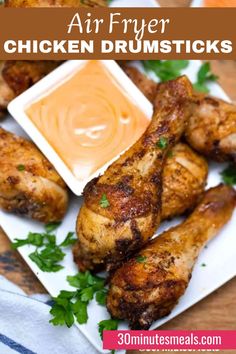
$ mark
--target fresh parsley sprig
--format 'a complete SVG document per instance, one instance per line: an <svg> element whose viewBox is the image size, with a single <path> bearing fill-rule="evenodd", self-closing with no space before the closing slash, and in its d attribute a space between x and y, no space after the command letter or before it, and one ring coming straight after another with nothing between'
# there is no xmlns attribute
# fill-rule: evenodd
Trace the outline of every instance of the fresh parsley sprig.
<svg viewBox="0 0 236 354"><path fill-rule="evenodd" d="M158 60L150 60L146 61L143 61L143 66L146 72L153 72L160 80L162 82L175 79L181 75L183 69L187 68L189 64L189 60L168 60L164 61ZM207 93L209 92L208 83L214 82L219 78L211 71L211 66L209 62L204 62L201 66L197 74L197 81L193 85L194 89L200 92Z"/></svg>
<svg viewBox="0 0 236 354"><path fill-rule="evenodd" d="M188 67L190 61L186 60L168 60L164 61L158 60L148 60L142 62L145 70L148 72L152 72L163 82L170 80L175 79L181 75L181 71L187 67Z"/></svg>
<svg viewBox="0 0 236 354"><path fill-rule="evenodd" d="M103 332L106 330L118 330L119 320L115 319L106 319L108 320L103 320L98 323L98 330L101 338L103 341ZM114 354L115 352L115 350L112 350L111 353Z"/></svg>
<svg viewBox="0 0 236 354"><path fill-rule="evenodd" d="M236 166L234 164L230 164L225 170L221 172L221 175L223 179L224 183L226 183L228 185L236 185Z"/></svg>
<svg viewBox="0 0 236 354"><path fill-rule="evenodd" d="M106 330L117 330L118 328L119 320L115 319L109 319L101 321L98 324L98 329L101 337L103 340L103 331Z"/></svg>
<svg viewBox="0 0 236 354"><path fill-rule="evenodd" d="M61 224L61 222L52 222L50 223L49 223L45 225L45 229L47 233L50 233L56 230Z"/></svg>
<svg viewBox="0 0 236 354"><path fill-rule="evenodd" d="M76 239L73 232L69 232L64 240L61 244L57 245L56 242L56 236L51 233L59 227L60 223L50 223L45 226L45 232L41 233L35 233L29 232L29 233L26 239L16 239L12 244L13 250L23 246L28 245L32 245L36 247L35 251L30 254L29 257L43 272L56 272L64 268L60 263L64 258L65 254L62 249L74 244L76 241Z"/></svg>
<svg viewBox="0 0 236 354"><path fill-rule="evenodd" d="M207 85L209 82L213 82L217 81L218 78L219 77L214 74L213 74L211 70L211 66L209 62L204 62L206 63L203 63L198 72L197 77L197 82L193 84L194 89L197 91L205 93L209 93L209 89Z"/></svg>
<svg viewBox="0 0 236 354"><path fill-rule="evenodd" d="M107 290L105 287L105 279L97 276L93 276L88 270L85 274L80 272L74 276L68 276L67 280L70 285L77 289L74 291L61 291L59 295L53 299L54 303L50 312L53 317L49 322L56 326L59 325L66 325L67 327L71 327L74 324L75 320L80 324L86 324L88 319L88 314L87 309L89 302L95 297L98 304L104 306L106 301Z"/></svg>

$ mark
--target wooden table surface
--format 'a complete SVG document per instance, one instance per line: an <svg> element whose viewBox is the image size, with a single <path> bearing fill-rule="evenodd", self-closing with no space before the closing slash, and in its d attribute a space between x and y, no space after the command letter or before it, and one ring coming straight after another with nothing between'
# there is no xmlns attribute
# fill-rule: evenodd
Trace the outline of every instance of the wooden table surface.
<svg viewBox="0 0 236 354"><path fill-rule="evenodd" d="M232 330L236 330L236 277L209 296L185 312L163 326L162 329L171 330L217 329ZM42 293L46 291L16 251L11 250L10 243L0 228L0 273L10 280L17 284L28 294L37 293ZM212 65L214 72L220 76L219 82L231 98L236 101L236 61L212 61ZM184 6L191 1L185 0L160 0L160 4L167 6ZM235 351L227 351L227 353L235 353ZM217 268L215 276L217 277Z"/></svg>

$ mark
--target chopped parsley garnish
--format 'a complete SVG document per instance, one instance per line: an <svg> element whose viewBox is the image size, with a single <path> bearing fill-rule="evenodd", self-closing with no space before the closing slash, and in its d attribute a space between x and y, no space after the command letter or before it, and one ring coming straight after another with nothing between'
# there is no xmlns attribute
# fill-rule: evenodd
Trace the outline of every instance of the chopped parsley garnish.
<svg viewBox="0 0 236 354"><path fill-rule="evenodd" d="M103 194L101 198L99 203L102 208L107 208L111 205L110 204L107 198L106 194Z"/></svg>
<svg viewBox="0 0 236 354"><path fill-rule="evenodd" d="M181 75L181 71L186 68L187 68L189 64L189 60L168 60L164 61L158 60L146 60L148 61L143 61L143 63L144 69L148 72L154 72L157 77L163 82L170 80L175 79Z"/></svg>
<svg viewBox="0 0 236 354"><path fill-rule="evenodd" d="M53 299L54 303L50 312L53 317L49 322L56 326L59 325L65 325L70 328L74 323L76 319L79 324L83 324L87 323L88 317L87 307L89 303L95 296L96 300L100 305L105 306L107 290L105 287L105 279L97 276L93 276L88 270L86 273L79 273L74 276L68 276L67 279L68 283L77 290L73 291L61 291L59 295Z"/></svg>
<svg viewBox="0 0 236 354"><path fill-rule="evenodd" d="M54 246L48 245L40 251L38 251L38 249L29 255L29 258L35 263L36 263L39 268L44 272L56 272L64 268L61 266L58 262L62 261L64 259L65 255L65 254L58 246Z"/></svg>
<svg viewBox="0 0 236 354"><path fill-rule="evenodd" d="M140 255L136 257L136 261L139 263L146 263L144 262L148 259L147 258L146 256L142 256Z"/></svg>
<svg viewBox="0 0 236 354"><path fill-rule="evenodd" d="M195 90L200 92L207 93L209 92L209 88L207 86L208 83L211 82L215 82L218 78L219 77L212 73L210 63L208 62L204 63L203 63L198 72L197 77L197 81L193 86Z"/></svg>
<svg viewBox="0 0 236 354"><path fill-rule="evenodd" d="M96 299L97 303L103 306L107 305L106 304L106 299L108 290L105 288L102 289L97 291L96 294Z"/></svg>
<svg viewBox="0 0 236 354"><path fill-rule="evenodd" d="M168 139L164 137L161 137L157 143L156 144L157 147L164 150L165 149L167 148L168 144Z"/></svg>
<svg viewBox="0 0 236 354"><path fill-rule="evenodd" d="M173 151L169 151L167 155L168 158L172 158L174 155Z"/></svg>
<svg viewBox="0 0 236 354"><path fill-rule="evenodd" d="M25 166L23 164L19 164L17 167L17 170L21 172L25 170Z"/></svg>
<svg viewBox="0 0 236 354"><path fill-rule="evenodd" d="M206 267L206 264L204 263L201 264L202 267Z"/></svg>
<svg viewBox="0 0 236 354"><path fill-rule="evenodd" d="M67 247L71 245L75 245L73 244L75 243L77 239L74 236L74 232L69 232L64 240L59 246L62 247Z"/></svg>
<svg viewBox="0 0 236 354"><path fill-rule="evenodd" d="M231 186L236 184L236 166L233 164L232 164L228 166L221 174L222 177L224 182L228 185L232 185Z"/></svg>
<svg viewBox="0 0 236 354"><path fill-rule="evenodd" d="M64 258L65 254L61 249L74 244L78 238L75 238L73 232L69 232L64 240L61 244L57 245L56 242L56 236L50 232L54 231L59 225L59 223L53 223L55 224L46 225L45 228L46 232L42 233L35 233L29 232L29 233L26 239L15 239L15 242L12 243L12 248L15 249L27 245L31 245L36 247L35 251L29 254L29 258L44 272L56 272L64 268L60 263Z"/></svg>
<svg viewBox="0 0 236 354"><path fill-rule="evenodd" d="M52 222L50 223L49 223L45 225L45 229L47 233L50 233L56 230L61 224L61 222Z"/></svg>
<svg viewBox="0 0 236 354"><path fill-rule="evenodd" d="M103 331L106 330L117 330L119 322L119 320L113 319L107 319L109 320L104 320L99 322L98 325L98 329L101 337L103 340Z"/></svg>

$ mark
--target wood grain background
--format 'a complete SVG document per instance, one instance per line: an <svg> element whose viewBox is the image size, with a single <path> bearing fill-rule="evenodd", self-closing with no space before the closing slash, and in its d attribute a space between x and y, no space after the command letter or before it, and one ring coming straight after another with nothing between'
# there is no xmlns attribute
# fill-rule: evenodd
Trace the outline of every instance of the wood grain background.
<svg viewBox="0 0 236 354"><path fill-rule="evenodd" d="M185 312L163 326L162 329L171 330L195 330L200 329L204 330L211 329L236 330L236 277L212 294ZM27 294L38 293L42 293L46 291L16 251L11 250L9 240L0 228L0 273L21 287ZM220 78L219 82L232 100L236 101L236 61L212 61L213 70ZM161 5L166 6L185 6L191 2L187 0L160 0ZM235 354L236 351L227 351L227 353ZM217 268L215 277L217 277Z"/></svg>

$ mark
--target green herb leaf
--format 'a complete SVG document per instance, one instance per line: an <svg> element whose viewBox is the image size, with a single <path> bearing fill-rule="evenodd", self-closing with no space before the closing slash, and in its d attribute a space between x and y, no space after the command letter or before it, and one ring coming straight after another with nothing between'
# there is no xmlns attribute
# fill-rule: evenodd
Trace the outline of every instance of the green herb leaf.
<svg viewBox="0 0 236 354"><path fill-rule="evenodd" d="M104 320L99 322L98 324L98 328L101 338L103 338L103 331L106 330L117 330L119 322L118 320L114 319L107 319L109 320Z"/></svg>
<svg viewBox="0 0 236 354"><path fill-rule="evenodd" d="M205 83L201 83L203 84L196 82L198 83L193 84L193 87L196 91L204 93L209 93L209 89L206 85Z"/></svg>
<svg viewBox="0 0 236 354"><path fill-rule="evenodd" d="M174 155L173 151L169 151L167 155L168 158L172 158Z"/></svg>
<svg viewBox="0 0 236 354"><path fill-rule="evenodd" d="M143 61L143 65L145 70L149 72L154 72L157 77L162 81L166 81L170 80L175 79L181 75L181 71L187 67L188 67L190 61L186 60L169 60L165 61L157 60L149 60L147 61Z"/></svg>
<svg viewBox="0 0 236 354"><path fill-rule="evenodd" d="M51 246L56 246L56 236L52 234L45 234L45 237L48 242Z"/></svg>
<svg viewBox="0 0 236 354"><path fill-rule="evenodd" d="M69 284L73 287L80 289L86 288L88 285L88 273L90 272L83 273L79 272L74 276L67 276L67 280Z"/></svg>
<svg viewBox="0 0 236 354"><path fill-rule="evenodd" d="M100 203L99 203L102 208L106 208L110 206L110 204L107 198L106 194L103 194L100 200Z"/></svg>
<svg viewBox="0 0 236 354"><path fill-rule="evenodd" d="M79 298L76 303L75 303L73 308L76 319L79 324L83 324L87 323L88 319L87 306L88 304L86 302L82 302Z"/></svg>
<svg viewBox="0 0 236 354"><path fill-rule="evenodd" d="M73 324L72 320L72 316L76 318L76 319L79 324L83 324L87 322L88 318L87 307L89 303L94 297L96 293L96 299L99 304L104 305L107 292L107 289L104 289L105 279L93 275L88 271L85 273L79 273L74 276L68 276L67 280L69 284L78 289L75 291L61 291L59 295L54 299L54 305L50 313L55 317L49 321L54 325L61 325L65 324L69 327Z"/></svg>
<svg viewBox="0 0 236 354"><path fill-rule="evenodd" d="M69 232L66 237L64 241L59 245L56 244L56 236L50 232L54 230L58 227L60 223L52 223L45 226L47 233L35 233L29 232L29 233L26 239L15 239L15 242L12 243L12 248L16 249L25 245L32 245L38 248L28 256L42 271L47 272L56 272L64 268L59 263L64 259L65 255L61 248L67 247L73 244L76 240L73 232Z"/></svg>
<svg viewBox="0 0 236 354"><path fill-rule="evenodd" d="M54 317L49 322L56 326L59 325L66 325L70 328L73 324L74 323L73 304L72 299L76 296L77 292L61 291L58 297L54 298L54 304L51 309L50 314Z"/></svg>
<svg viewBox="0 0 236 354"><path fill-rule="evenodd" d="M232 164L228 166L221 174L222 177L224 182L228 185L236 185L236 166L233 164Z"/></svg>
<svg viewBox="0 0 236 354"><path fill-rule="evenodd" d="M202 267L206 267L206 264L204 263L201 264Z"/></svg>
<svg viewBox="0 0 236 354"><path fill-rule="evenodd" d="M61 326L66 324L65 315L66 315L66 311L63 307L56 305L54 305L50 311L50 313L53 317L49 322L56 326L60 325Z"/></svg>
<svg viewBox="0 0 236 354"><path fill-rule="evenodd" d="M104 306L106 305L106 299L108 291L106 288L103 288L103 289L96 292L96 300L99 305Z"/></svg>
<svg viewBox="0 0 236 354"><path fill-rule="evenodd" d="M103 288L104 287L105 279L97 276L94 276L89 272L88 271L84 273L78 272L75 276L67 276L67 280L70 285L79 289L84 289L92 285L95 290L99 290Z"/></svg>
<svg viewBox="0 0 236 354"><path fill-rule="evenodd" d="M52 222L50 223L49 223L45 225L45 229L47 233L50 233L57 229L61 224L61 222Z"/></svg>
<svg viewBox="0 0 236 354"><path fill-rule="evenodd" d="M43 245L44 236L45 236L44 234L34 233L29 232L29 233L26 239L15 239L15 242L12 243L12 248L15 249L16 249L23 246L28 244L29 245L33 245L39 247Z"/></svg>
<svg viewBox="0 0 236 354"><path fill-rule="evenodd" d="M25 166L23 164L19 164L17 167L17 170L21 172L25 170Z"/></svg>
<svg viewBox="0 0 236 354"><path fill-rule="evenodd" d="M62 299L70 299L70 300L74 298L77 294L77 291L72 291L62 290L57 298L53 298L55 299L53 300L61 298Z"/></svg>
<svg viewBox="0 0 236 354"><path fill-rule="evenodd" d="M73 236L76 234L73 232L69 232L66 237L64 241L59 245L62 247L67 247L71 245L74 245L77 240L77 238Z"/></svg>
<svg viewBox="0 0 236 354"><path fill-rule="evenodd" d="M95 292L93 288L94 287L87 287L89 288L82 289L81 292L81 301L84 302L88 302L92 300L94 295L94 291Z"/></svg>
<svg viewBox="0 0 236 354"><path fill-rule="evenodd" d="M29 255L29 258L35 263L36 263L39 268L44 272L56 272L64 268L64 267L57 263L60 261L64 258L65 255L58 247L54 248L49 246L40 252L37 250Z"/></svg>
<svg viewBox="0 0 236 354"><path fill-rule="evenodd" d="M15 243L14 241L11 246L12 246L13 249L16 249L23 246L28 244L28 240L26 239L23 240L19 239L15 239Z"/></svg>
<svg viewBox="0 0 236 354"><path fill-rule="evenodd" d="M209 92L209 88L207 87L207 83L216 81L218 78L218 76L217 76L211 72L211 67L209 62L205 62L207 63L203 63L198 72L197 77L197 81L193 86L195 90L200 92L207 93Z"/></svg>
<svg viewBox="0 0 236 354"><path fill-rule="evenodd" d="M145 263L145 262L147 259L147 257L145 256L140 255L136 257L136 261L139 263Z"/></svg>
<svg viewBox="0 0 236 354"><path fill-rule="evenodd" d="M168 139L167 139L163 137L162 136L158 142L157 142L156 146L161 149L163 150L167 148L168 144Z"/></svg>

